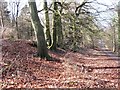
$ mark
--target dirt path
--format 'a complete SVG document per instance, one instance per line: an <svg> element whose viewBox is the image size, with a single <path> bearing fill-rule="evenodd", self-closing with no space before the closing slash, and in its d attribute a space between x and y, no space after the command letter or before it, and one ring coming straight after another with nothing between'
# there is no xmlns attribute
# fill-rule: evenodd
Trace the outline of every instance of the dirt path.
<svg viewBox="0 0 120 90"><path fill-rule="evenodd" d="M114 59L119 59L120 57L119 58L117 54L114 53L116 52L111 51L107 48L106 47L105 43L104 42L100 42L102 43L99 43L99 48L101 48L101 52L100 50L101 55L104 55Z"/></svg>
<svg viewBox="0 0 120 90"><path fill-rule="evenodd" d="M66 78L68 78L71 80L67 80L67 82L82 81L84 82L78 82L80 83L84 83L86 87L87 86L91 88L93 87L110 88L118 88L119 79L120 79L119 75L120 65L120 61L116 54L115 54L112 52L106 49L94 50L90 49L92 50L87 50L89 51L87 56L82 56L82 55L78 53L74 53L68 52L70 53L66 54L65 58L66 62L64 66L66 65L65 70L66 74Z"/></svg>

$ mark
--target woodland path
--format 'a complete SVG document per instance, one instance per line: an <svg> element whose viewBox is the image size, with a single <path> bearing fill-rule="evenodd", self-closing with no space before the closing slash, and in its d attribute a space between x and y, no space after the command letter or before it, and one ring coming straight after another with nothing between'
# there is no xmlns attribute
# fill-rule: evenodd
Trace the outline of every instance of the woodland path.
<svg viewBox="0 0 120 90"><path fill-rule="evenodd" d="M112 90L111 87L114 88L118 88L114 90L120 89L119 85L120 81L120 58L113 52L107 49L102 47L103 48L95 50L91 49L87 51L87 55L82 56L77 53L75 54L72 53L71 55L69 52L68 56L64 56L68 58L66 61L68 62L64 65L69 65L66 68L67 73L72 76L76 74L76 76L80 75L76 72L81 72L83 76L80 76L84 79L83 80L87 82L88 87L91 87L95 85L93 84L98 85L98 87L106 88L106 89L103 90L109 89L107 90ZM79 80L77 77L76 81ZM70 79L70 76L67 75L66 76L69 76L67 78L69 77ZM107 88L105 87L109 87ZM74 74L73 73L74 71Z"/></svg>

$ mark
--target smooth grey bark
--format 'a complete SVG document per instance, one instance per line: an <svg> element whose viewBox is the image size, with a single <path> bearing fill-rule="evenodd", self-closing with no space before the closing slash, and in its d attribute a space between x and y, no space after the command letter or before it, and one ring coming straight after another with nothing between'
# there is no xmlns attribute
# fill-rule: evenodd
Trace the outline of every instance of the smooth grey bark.
<svg viewBox="0 0 120 90"><path fill-rule="evenodd" d="M40 56L42 58L47 58L48 60L49 57L47 49L46 40L45 42L45 37L42 24L41 23L38 16L37 9L36 5L35 0L29 0L28 2L30 10L31 18L32 25L34 29L37 40L37 47L38 53L37 51L39 57Z"/></svg>

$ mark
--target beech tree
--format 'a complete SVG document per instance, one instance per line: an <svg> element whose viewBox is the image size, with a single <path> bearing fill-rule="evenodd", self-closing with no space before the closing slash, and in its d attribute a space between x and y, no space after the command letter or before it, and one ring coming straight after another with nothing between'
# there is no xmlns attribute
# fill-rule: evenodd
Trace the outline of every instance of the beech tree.
<svg viewBox="0 0 120 90"><path fill-rule="evenodd" d="M62 6L61 2L59 2L55 0L53 0L53 10L54 8L53 12L54 10L53 15L53 28L52 26L53 30L53 42L51 48L52 50L56 50L57 46L61 46L63 42L63 38L62 25L61 15L63 7ZM59 6L60 6L60 7L59 8Z"/></svg>
<svg viewBox="0 0 120 90"><path fill-rule="evenodd" d="M52 43L50 31L49 20L49 11L48 13L49 9L48 11L47 1L45 0L44 1L44 5L45 13L46 25L46 39L49 47L50 46L51 46Z"/></svg>
<svg viewBox="0 0 120 90"><path fill-rule="evenodd" d="M46 44L45 38L44 34L43 27L39 19L38 13L37 12L37 8L35 0L28 0L29 7L30 9L31 19L32 25L34 29L37 40L37 51L38 49L37 55L41 57L42 58L47 58L48 60L49 57Z"/></svg>
<svg viewBox="0 0 120 90"><path fill-rule="evenodd" d="M57 9L57 4L56 0L53 0L53 6L54 10L53 17L53 42L51 48L52 50L56 50L57 46L57 20L58 20L57 16L57 12L58 8Z"/></svg>

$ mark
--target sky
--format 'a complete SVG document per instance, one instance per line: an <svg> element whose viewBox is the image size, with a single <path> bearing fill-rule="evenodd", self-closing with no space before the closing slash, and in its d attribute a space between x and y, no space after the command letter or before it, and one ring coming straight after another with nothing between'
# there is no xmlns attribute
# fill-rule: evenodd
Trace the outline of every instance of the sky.
<svg viewBox="0 0 120 90"><path fill-rule="evenodd" d="M114 3L118 3L119 0L90 0L92 1L96 1L100 3L102 3L108 5L113 5ZM76 1L80 3L84 1L85 0L61 0L63 1L72 2ZM22 3L22 5L27 4L28 0L20 0ZM45 0L36 0L37 4L39 4ZM8 2L15 1L17 0L15 0L4 0ZM48 0L46 1L51 2L53 0ZM101 9L102 9L102 8L101 7Z"/></svg>
<svg viewBox="0 0 120 90"><path fill-rule="evenodd" d="M99 11L105 11L109 8L114 8L114 5L118 5L117 4L119 0L92 0L90 1L98 2L102 4L105 4L103 5L98 5L100 4L97 5L96 3L91 5L93 6L93 7ZM108 12L104 12L100 14L100 18L99 16L98 18L100 22L101 23L106 26L108 23L110 18L111 19L114 15L112 11L106 11ZM43 9L43 0L36 0L36 3L39 9L39 10ZM22 9L22 8L26 3L27 5L28 0L19 0L21 1L20 5L20 9ZM75 2L75 1L80 3L80 4L85 0L62 0L64 1L71 2ZM8 2L15 1L17 0L6 0ZM52 0L47 0L49 4ZM109 7L104 6L104 5L108 5ZM105 19L108 19L106 22ZM43 17L43 14L42 15Z"/></svg>

